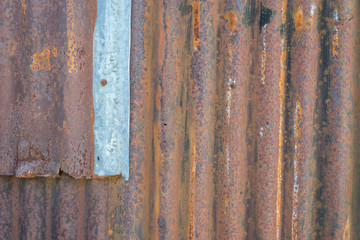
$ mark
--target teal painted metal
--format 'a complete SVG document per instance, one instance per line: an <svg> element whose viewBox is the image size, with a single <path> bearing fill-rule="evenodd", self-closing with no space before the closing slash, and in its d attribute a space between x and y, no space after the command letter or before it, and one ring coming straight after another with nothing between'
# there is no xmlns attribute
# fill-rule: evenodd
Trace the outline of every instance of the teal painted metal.
<svg viewBox="0 0 360 240"><path fill-rule="evenodd" d="M94 57L93 80L93 89L95 116L94 131L95 155L94 173L101 176L122 174L127 180L129 176L129 128L130 94L129 64L130 58L130 36L131 0L98 0L97 5L97 16L94 39Z"/></svg>

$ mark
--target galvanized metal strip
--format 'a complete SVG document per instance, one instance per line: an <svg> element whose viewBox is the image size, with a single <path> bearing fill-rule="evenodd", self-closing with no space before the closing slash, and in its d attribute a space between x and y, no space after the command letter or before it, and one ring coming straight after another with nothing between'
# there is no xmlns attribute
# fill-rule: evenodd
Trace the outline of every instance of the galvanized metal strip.
<svg viewBox="0 0 360 240"><path fill-rule="evenodd" d="M130 93L129 68L130 56L130 32L131 0L98 0L97 5L97 16L94 39L94 58L93 81L93 89L95 116L94 131L95 153L95 162L94 173L101 176L122 174L127 180L129 175L129 127Z"/></svg>

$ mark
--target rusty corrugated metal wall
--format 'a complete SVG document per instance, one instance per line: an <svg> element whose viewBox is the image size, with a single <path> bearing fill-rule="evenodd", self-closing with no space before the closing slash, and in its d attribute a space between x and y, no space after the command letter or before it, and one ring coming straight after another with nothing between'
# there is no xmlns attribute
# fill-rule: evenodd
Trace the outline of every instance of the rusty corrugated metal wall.
<svg viewBox="0 0 360 240"><path fill-rule="evenodd" d="M359 159L359 44L360 3L356 0L241 0L176 1L132 0L130 181L119 177L100 179L74 179L88 177L92 174L92 38L97 1L79 0L2 0L0 4L0 63L1 91L0 126L1 173L20 176L55 176L62 170L57 178L18 178L14 176L0 176L0 239L359 239L360 194ZM28 145L39 147L36 151ZM27 138L28 143L19 141Z"/></svg>

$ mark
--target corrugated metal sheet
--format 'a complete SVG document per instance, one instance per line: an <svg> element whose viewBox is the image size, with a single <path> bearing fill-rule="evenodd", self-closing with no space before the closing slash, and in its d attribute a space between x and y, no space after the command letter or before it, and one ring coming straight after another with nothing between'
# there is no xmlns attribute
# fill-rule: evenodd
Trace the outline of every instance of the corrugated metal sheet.
<svg viewBox="0 0 360 240"><path fill-rule="evenodd" d="M279 239L359 239L359 100L359 31L357 26L360 22L359 2L355 0L309 0L177 1L132 0L130 181L117 177L100 180L76 180L63 173L57 178L20 179L6 176L0 177L0 239ZM76 122L68 122L71 136L64 138L65 147L76 141L89 144L73 152L75 160L82 149L91 150L91 107L85 104L91 99L91 63L92 46L90 37L94 20L94 1L74 0L40 3L40 0L18 2L7 0L0 3L2 14L1 19L1 102L1 152L7 151L6 159L18 159L19 140L7 137L15 130L40 146L48 146L43 142L46 135L55 151L54 160L68 149L54 140L63 138L48 130L55 126L45 122L65 118L69 106L85 108L81 116L73 116ZM50 62L59 65L55 73L39 73L39 79L30 74L31 55L42 52L49 48ZM41 84L49 83L49 100L44 99L39 111L26 88L38 79ZM4 119L17 95L13 95L15 86L21 97L18 102L24 103L11 119L20 119L14 122ZM64 21L69 24L56 31L60 37L46 43L50 22ZM48 23L23 19L31 8L52 6L36 13L39 19L48 19ZM65 90L78 101L72 103L55 101L56 97L67 99ZM61 88L63 93L58 92L60 80L73 82L73 88ZM57 48L57 59L51 53L50 44ZM75 48L71 41L75 39L84 45ZM78 169L70 167L65 172L78 176L70 172ZM19 54L8 58L12 49ZM8 172L15 168L9 161ZM35 92L44 98L46 93ZM51 10L59 14L50 15ZM39 121L43 127L35 126ZM73 75L69 70L79 72Z"/></svg>
<svg viewBox="0 0 360 240"><path fill-rule="evenodd" d="M92 78L93 34L96 15L96 1L51 1L35 0L11 1L5 0L0 2L1 62L1 78L0 101L2 105L0 109L0 157L1 161L0 174L15 174L20 177L43 176L56 176L61 170L77 178L84 177L90 177L93 171L93 135L92 130L93 118L92 95Z"/></svg>

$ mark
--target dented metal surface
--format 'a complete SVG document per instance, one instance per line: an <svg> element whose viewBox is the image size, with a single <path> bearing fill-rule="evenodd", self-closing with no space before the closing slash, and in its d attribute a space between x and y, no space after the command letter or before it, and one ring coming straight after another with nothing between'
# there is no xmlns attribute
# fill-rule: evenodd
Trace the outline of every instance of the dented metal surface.
<svg viewBox="0 0 360 240"><path fill-rule="evenodd" d="M97 180L76 180L63 173L57 178L20 179L4 176L0 178L0 239L81 239L85 238L106 239L359 239L359 181L359 62L358 45L359 41L360 3L355 0L309 0L176 1L132 0L130 149L130 171L129 182L120 177ZM35 90L27 92L22 84L69 82L76 88L75 80L91 79L92 48L81 29L94 23L94 2L75 0L42 5L37 1L20 2L4 1L0 3L4 16L0 16L2 32L1 39L1 101L6 103L1 106L1 158L7 160L0 171L11 173L17 166L11 159L32 163L26 155L17 155L24 145L19 145L19 139L31 139L34 146L69 146L91 139L91 111L78 117L67 107L90 107L69 101L79 97L79 89L70 88L73 95L66 95L70 89L51 84L49 100L38 85L31 85ZM42 27L32 35L24 32L24 12L30 14L31 8L48 6L64 14L49 16L47 10L35 16L67 22L66 27L54 31L64 38L51 38L53 45L45 44L43 36L48 36L47 28ZM66 120L65 130L46 123L46 119L53 120L60 116L59 125L65 117L76 121ZM43 41L41 45L23 45L19 34L24 34L30 43L36 39ZM30 94L36 90L41 104L32 102ZM54 129L60 129L65 142L48 144L61 138ZM72 51L83 45L83 56ZM81 100L92 102L91 96L84 94ZM62 154L69 148L57 148L55 153ZM74 20L74 9L83 14ZM10 137L14 128L20 136ZM54 101L58 94L64 102ZM14 101L20 105L12 111ZM38 121L44 125L32 128ZM31 26L42 23L37 20ZM58 93L59 88L66 93Z"/></svg>

